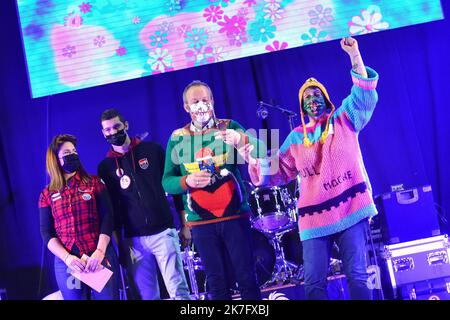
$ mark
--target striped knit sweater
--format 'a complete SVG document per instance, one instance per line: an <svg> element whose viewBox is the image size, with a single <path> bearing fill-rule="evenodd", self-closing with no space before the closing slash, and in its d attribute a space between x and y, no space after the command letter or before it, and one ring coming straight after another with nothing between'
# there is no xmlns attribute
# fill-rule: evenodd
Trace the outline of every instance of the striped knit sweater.
<svg viewBox="0 0 450 320"><path fill-rule="evenodd" d="M298 205L299 215L299 228L301 240L306 240L330 235L344 230L364 219L376 215L377 211L373 201L370 183L364 165L358 141L358 135L370 119L374 110L378 97L375 89L377 84L378 74L373 69L366 67L368 78L364 78L358 74L351 72L353 83L350 95L344 99L341 106L331 115L330 122L329 135L323 144L319 142L324 126L323 122L306 130L308 138L312 142L312 146L304 146L304 132L302 126L295 128L289 135L281 147L276 157L272 159L259 159L256 165L249 165L250 176L254 184L259 185L266 181L271 185L284 184L300 175L301 179Z"/></svg>

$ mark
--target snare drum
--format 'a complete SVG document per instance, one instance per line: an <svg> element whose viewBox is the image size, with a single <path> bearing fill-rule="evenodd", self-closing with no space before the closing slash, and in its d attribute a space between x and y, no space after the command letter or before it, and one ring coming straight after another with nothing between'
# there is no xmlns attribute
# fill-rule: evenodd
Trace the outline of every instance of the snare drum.
<svg viewBox="0 0 450 320"><path fill-rule="evenodd" d="M252 217L251 219L253 227L258 230L265 232L269 232L276 231L286 226L291 223L291 218L288 205L286 202L286 190L276 186L274 187L256 188L250 193L249 202L252 212Z"/></svg>

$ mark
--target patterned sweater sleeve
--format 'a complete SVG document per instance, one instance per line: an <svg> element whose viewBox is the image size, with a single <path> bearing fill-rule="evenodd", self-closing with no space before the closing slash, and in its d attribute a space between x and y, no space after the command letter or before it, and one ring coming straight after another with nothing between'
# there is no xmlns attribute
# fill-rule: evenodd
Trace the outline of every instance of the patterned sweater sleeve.
<svg viewBox="0 0 450 320"><path fill-rule="evenodd" d="M362 130L369 121L375 108L378 98L376 90L378 79L378 73L369 67L366 67L368 78L366 78L356 73L352 69L351 73L353 84L350 95L343 100L340 112L338 111L336 115L345 114L352 124L355 131L358 132Z"/></svg>
<svg viewBox="0 0 450 320"><path fill-rule="evenodd" d="M186 183L187 175L182 175L180 165L176 151L175 146L178 142L176 138L172 134L167 145L166 152L165 161L164 172L162 180L162 184L165 191L170 194L182 194L189 188ZM179 138L182 139L182 137Z"/></svg>
<svg viewBox="0 0 450 320"><path fill-rule="evenodd" d="M298 141L298 133L292 131L284 142L275 156L258 159L256 163L248 166L249 175L252 181L252 183L258 186L267 184L272 185L277 185L286 184L297 177L298 171L295 164L295 159L292 153L292 146L296 143L301 143L301 140Z"/></svg>

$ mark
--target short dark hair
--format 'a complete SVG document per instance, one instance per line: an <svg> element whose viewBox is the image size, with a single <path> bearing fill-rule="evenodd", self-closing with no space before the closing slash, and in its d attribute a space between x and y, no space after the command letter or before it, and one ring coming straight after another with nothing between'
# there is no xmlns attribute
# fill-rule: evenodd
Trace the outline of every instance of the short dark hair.
<svg viewBox="0 0 450 320"><path fill-rule="evenodd" d="M186 86L183 92L183 103L186 103L187 101L186 96L187 92L191 87L198 86L202 86L207 88L209 92L210 97L213 101L213 96L212 91L208 84L199 80L194 80Z"/></svg>
<svg viewBox="0 0 450 320"><path fill-rule="evenodd" d="M126 122L125 118L123 116L118 110L114 108L111 108L104 111L103 112L101 116L101 121L109 120L114 118L117 117L118 117L121 122L124 123Z"/></svg>

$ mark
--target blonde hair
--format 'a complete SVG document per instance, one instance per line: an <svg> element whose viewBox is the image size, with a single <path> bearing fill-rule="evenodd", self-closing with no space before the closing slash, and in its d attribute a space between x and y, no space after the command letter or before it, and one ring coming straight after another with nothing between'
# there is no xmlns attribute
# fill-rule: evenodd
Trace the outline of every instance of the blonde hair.
<svg viewBox="0 0 450 320"><path fill-rule="evenodd" d="M46 156L46 166L47 172L50 178L50 182L48 186L49 191L53 192L60 191L64 186L66 182L64 176L64 172L59 162L58 158L58 154L61 147L65 142L70 142L76 147L77 140L75 136L68 134L61 134L54 137L51 143L47 149ZM81 165L80 168L77 170L81 177L84 182L87 182L90 178L89 174L85 170Z"/></svg>

